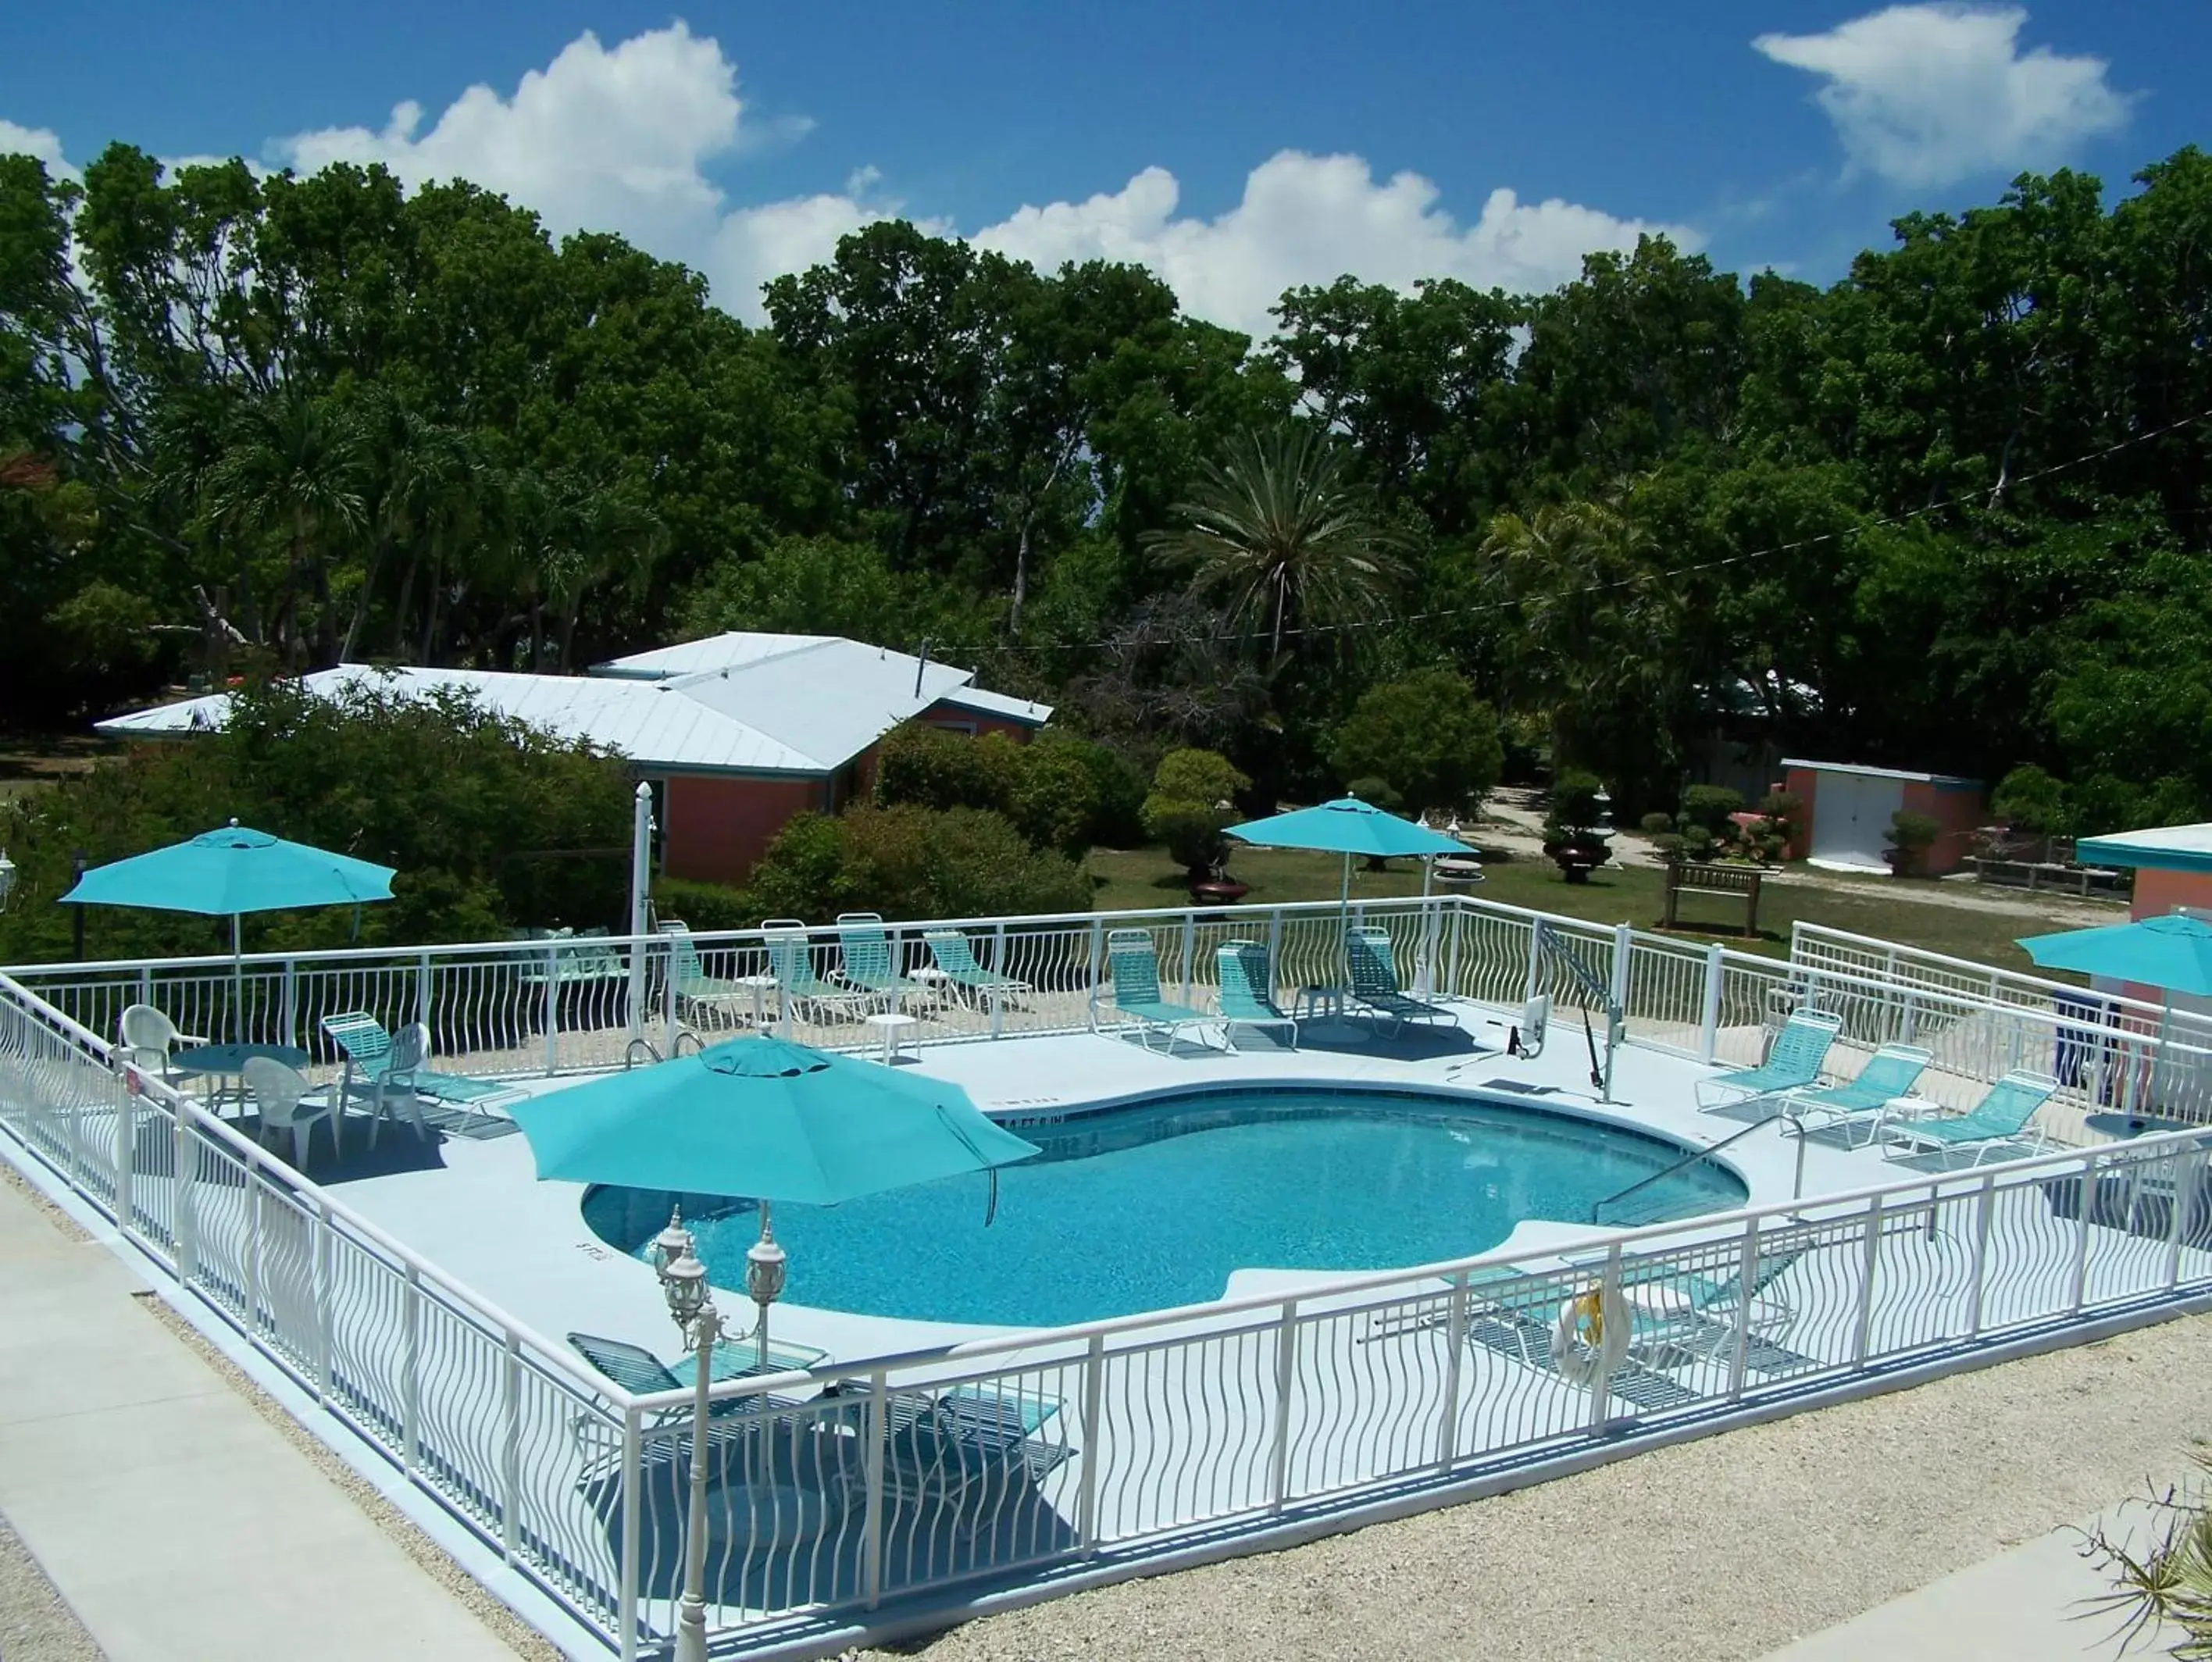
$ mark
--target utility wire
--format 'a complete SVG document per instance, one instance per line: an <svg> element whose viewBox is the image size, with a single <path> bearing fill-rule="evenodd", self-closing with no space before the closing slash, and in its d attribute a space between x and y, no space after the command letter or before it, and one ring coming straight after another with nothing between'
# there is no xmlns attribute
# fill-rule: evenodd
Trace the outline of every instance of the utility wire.
<svg viewBox="0 0 2212 1662"><path fill-rule="evenodd" d="M1903 526L1929 516L1984 499L1992 506L2004 493L2082 466L2212 418L2209 409L2108 445L2098 450L2014 477L2002 477L1988 491L1945 498L1917 508L1847 528L1661 571L1548 591L1548 597L1595 593L1687 576L1741 563L1798 552L1872 531ZM1522 603L1518 598L1330 623L1303 624L1282 629L1285 637L1339 634L1499 612ZM1085 641L1019 644L1019 650L1036 652L1081 652L1216 643L1249 636L1252 629Z"/></svg>

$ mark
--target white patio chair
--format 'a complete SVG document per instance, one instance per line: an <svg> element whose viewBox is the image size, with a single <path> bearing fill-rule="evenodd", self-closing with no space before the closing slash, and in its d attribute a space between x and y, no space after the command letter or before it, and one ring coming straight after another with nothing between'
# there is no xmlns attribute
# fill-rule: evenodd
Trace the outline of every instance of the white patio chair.
<svg viewBox="0 0 2212 1662"><path fill-rule="evenodd" d="M315 1102L307 1100L314 1087L302 1074L282 1063L265 1058L248 1058L242 1065L243 1083L258 1108L261 1139L264 1143L270 1132L289 1128L292 1134L295 1168L306 1169L313 1127L317 1122L329 1122L334 1156L339 1151L338 1098L333 1093Z"/></svg>
<svg viewBox="0 0 2212 1662"><path fill-rule="evenodd" d="M118 1019L118 1034L124 1059L141 1067L158 1070L164 1080L170 1077L168 1062L171 1051L177 1044L199 1045L208 1042L204 1037L181 1033L165 1012L149 1004L132 1004L123 1010Z"/></svg>

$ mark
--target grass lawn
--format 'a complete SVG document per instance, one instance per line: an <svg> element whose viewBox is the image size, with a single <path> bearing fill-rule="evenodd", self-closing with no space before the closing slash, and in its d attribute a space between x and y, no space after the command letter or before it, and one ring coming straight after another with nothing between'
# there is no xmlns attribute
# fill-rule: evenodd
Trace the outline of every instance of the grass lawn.
<svg viewBox="0 0 2212 1662"><path fill-rule="evenodd" d="M1874 878L1847 890L1770 883L1760 896L1760 939L1747 941L1734 931L1741 904L1720 896L1686 895L1684 938L1711 939L1770 955L1787 956L1790 925L1798 920L1908 944L1994 966L2026 970L2033 967L2014 937L2063 927L2058 923L1911 898L1931 886ZM1594 872L1585 884L1569 884L1549 862L1516 860L1488 864L1483 883L1466 891L1480 899L1602 922L1655 930L1662 908L1661 873L1651 869L1610 867ZM1246 906L1337 898L1342 877L1340 858L1297 851L1239 848L1229 862L1232 876L1250 887ZM1094 849L1088 863L1101 911L1177 907L1188 903L1182 874L1158 849L1115 850ZM1418 895L1421 886L1419 863L1401 860L1382 873L1369 872L1355 859L1352 892L1354 900ZM2124 919L2121 912L2084 907L2081 925ZM1710 936L1689 919L1713 921Z"/></svg>

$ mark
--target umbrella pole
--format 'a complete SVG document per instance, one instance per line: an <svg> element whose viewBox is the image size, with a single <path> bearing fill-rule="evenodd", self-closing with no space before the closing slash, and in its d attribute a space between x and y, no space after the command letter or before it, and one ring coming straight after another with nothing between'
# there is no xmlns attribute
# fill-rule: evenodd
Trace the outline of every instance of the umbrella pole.
<svg viewBox="0 0 2212 1662"><path fill-rule="evenodd" d="M234 961L234 992L232 1010L231 1035L234 1043L242 1042L242 965L240 915L234 912L231 916Z"/></svg>

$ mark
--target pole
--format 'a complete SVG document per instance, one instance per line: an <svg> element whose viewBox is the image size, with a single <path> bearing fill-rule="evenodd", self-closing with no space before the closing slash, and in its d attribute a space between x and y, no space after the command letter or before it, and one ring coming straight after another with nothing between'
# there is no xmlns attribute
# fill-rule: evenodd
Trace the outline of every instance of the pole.
<svg viewBox="0 0 2212 1662"><path fill-rule="evenodd" d="M234 913L231 916L234 961L234 992L232 1012L231 1035L234 1043L242 1042L242 961L240 918L239 913Z"/></svg>
<svg viewBox="0 0 2212 1662"><path fill-rule="evenodd" d="M719 1313L709 1301L696 1318L696 1361L684 1583L678 1614L676 1653L677 1662L708 1662L703 1605L709 1412L712 1352L720 1330Z"/></svg>
<svg viewBox="0 0 2212 1662"><path fill-rule="evenodd" d="M647 932L651 837L653 828L651 786L647 782L640 781L635 793L629 898L629 932L632 937L628 988L628 1011L630 1038L641 1038L645 1019L645 986L646 955L642 940Z"/></svg>

